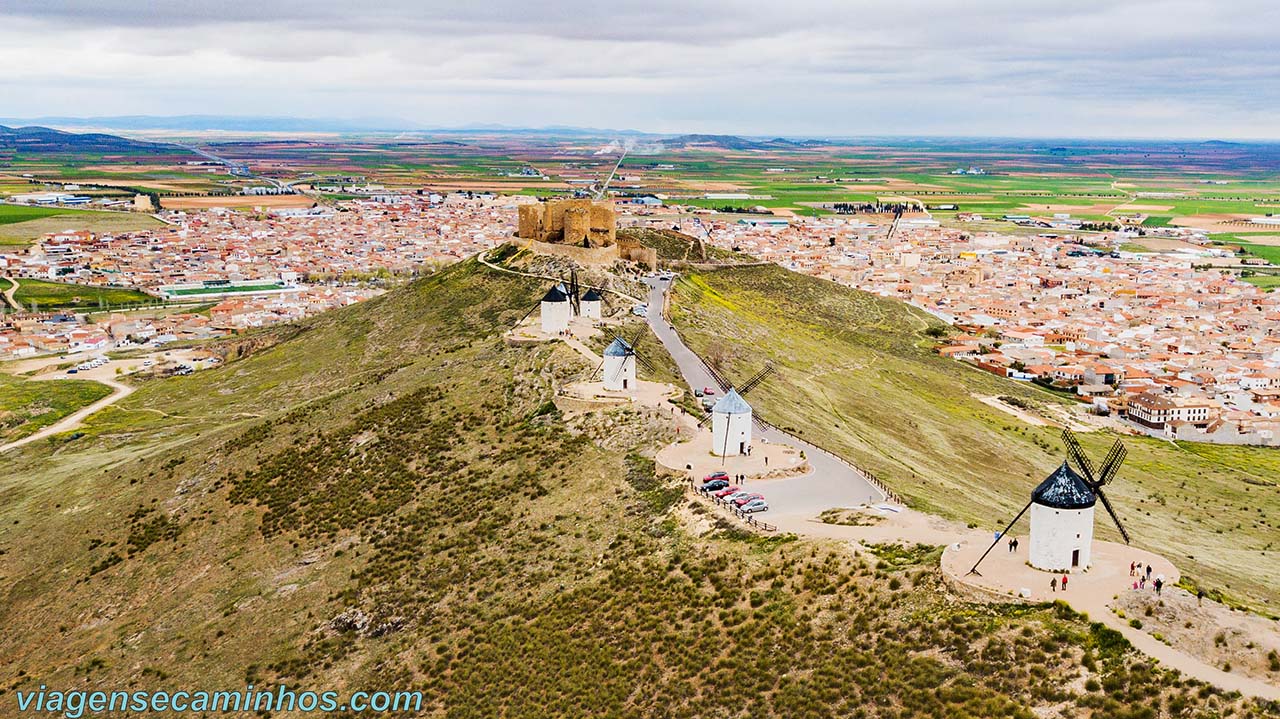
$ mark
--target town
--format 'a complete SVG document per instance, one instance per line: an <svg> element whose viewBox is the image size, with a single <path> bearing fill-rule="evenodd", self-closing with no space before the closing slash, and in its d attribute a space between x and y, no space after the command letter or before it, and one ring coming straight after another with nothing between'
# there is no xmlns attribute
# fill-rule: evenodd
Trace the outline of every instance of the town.
<svg viewBox="0 0 1280 719"><path fill-rule="evenodd" d="M1168 232L1161 252L1125 250L1125 233L1020 233L941 226L926 213L810 217L725 215L687 206L660 207L626 200L616 203L622 226L669 227L801 272L908 302L956 328L937 351L998 375L1075 395L1095 414L1120 419L1125 427L1157 436L1229 444L1280 445L1280 336L1273 330L1280 315L1280 299L1216 268L1236 263L1230 252L1209 246L1201 233L1180 229ZM51 234L22 251L0 254L7 275L137 288L155 296L159 307L88 320L85 314L28 307L9 316L0 337L0 357L15 358L45 353L92 352L179 340L205 339L299 318L377 296L390 284L491 248L515 234L518 208L535 201L530 197L464 192L445 194L422 191L383 195L324 206L245 212L218 208L164 212L164 228L99 236L82 230ZM182 311L205 302L207 313Z"/></svg>

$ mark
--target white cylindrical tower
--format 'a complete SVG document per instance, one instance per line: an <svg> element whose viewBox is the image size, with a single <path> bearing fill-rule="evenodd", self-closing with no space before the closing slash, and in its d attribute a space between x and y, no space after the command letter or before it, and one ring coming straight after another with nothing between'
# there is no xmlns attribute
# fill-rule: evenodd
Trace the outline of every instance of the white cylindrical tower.
<svg viewBox="0 0 1280 719"><path fill-rule="evenodd" d="M1094 523L1095 493L1085 480L1065 463L1033 490L1030 514L1030 546L1029 561L1034 568L1050 571L1070 571L1090 567Z"/></svg>
<svg viewBox="0 0 1280 719"><path fill-rule="evenodd" d="M634 353L627 343L620 338L616 338L605 350L603 360L603 382L605 390L620 391L626 391L634 388L636 383L636 363Z"/></svg>
<svg viewBox="0 0 1280 719"><path fill-rule="evenodd" d="M732 456L746 453L752 441L752 408L732 387L712 408L712 453L721 456Z"/></svg>
<svg viewBox="0 0 1280 719"><path fill-rule="evenodd" d="M590 319L600 319L602 316L602 296L593 287L580 297L580 309L582 317Z"/></svg>
<svg viewBox="0 0 1280 719"><path fill-rule="evenodd" d="M541 315L541 327L543 332L549 334L555 334L568 329L571 316L571 307L566 294L557 287L553 287L549 290L541 301L540 311Z"/></svg>

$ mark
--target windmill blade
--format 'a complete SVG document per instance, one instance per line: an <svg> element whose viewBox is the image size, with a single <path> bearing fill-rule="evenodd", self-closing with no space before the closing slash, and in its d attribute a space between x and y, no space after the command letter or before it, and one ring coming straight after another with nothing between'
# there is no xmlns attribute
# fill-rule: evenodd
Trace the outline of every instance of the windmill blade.
<svg viewBox="0 0 1280 719"><path fill-rule="evenodd" d="M1092 464L1084 452L1074 434L1070 429L1064 428L1062 434L1063 440L1067 447L1069 456L1075 463L1086 481L1092 486L1096 486Z"/></svg>
<svg viewBox="0 0 1280 719"><path fill-rule="evenodd" d="M703 427L707 425L713 418L713 414L709 412L704 413L698 423L698 427Z"/></svg>
<svg viewBox="0 0 1280 719"><path fill-rule="evenodd" d="M520 319L516 324L520 324L524 322L534 311L538 310L541 304L541 298L539 298L533 305Z"/></svg>
<svg viewBox="0 0 1280 719"><path fill-rule="evenodd" d="M749 379L738 391L739 395L744 395L754 389L776 371L774 364L770 363Z"/></svg>
<svg viewBox="0 0 1280 719"><path fill-rule="evenodd" d="M647 325L642 325L634 334L628 344L634 354L640 343L647 334Z"/></svg>
<svg viewBox="0 0 1280 719"><path fill-rule="evenodd" d="M968 574L977 574L981 576L977 570L979 565L999 542L1026 512L1031 507L1032 501L1026 505L994 540L990 547L981 556L969 571Z"/></svg>
<svg viewBox="0 0 1280 719"><path fill-rule="evenodd" d="M719 370L709 364L705 364L709 373L719 386L722 391L726 392L733 386L723 375Z"/></svg>
<svg viewBox="0 0 1280 719"><path fill-rule="evenodd" d="M1116 440L1103 462L1099 471L1097 482L1099 487L1108 483L1115 475L1127 455L1127 449L1120 440Z"/></svg>
<svg viewBox="0 0 1280 719"><path fill-rule="evenodd" d="M626 363L624 358L623 362L619 363L618 367L616 369L614 375L612 379L616 381L624 372Z"/></svg>
<svg viewBox="0 0 1280 719"><path fill-rule="evenodd" d="M656 371L654 365L645 357L633 351L631 355L639 365L649 372L654 374Z"/></svg>
<svg viewBox="0 0 1280 719"><path fill-rule="evenodd" d="M1126 530L1123 526L1112 506L1100 487L1095 490L1097 495L1102 501L1105 508L1115 523L1123 538L1126 544L1130 543L1130 537Z"/></svg>

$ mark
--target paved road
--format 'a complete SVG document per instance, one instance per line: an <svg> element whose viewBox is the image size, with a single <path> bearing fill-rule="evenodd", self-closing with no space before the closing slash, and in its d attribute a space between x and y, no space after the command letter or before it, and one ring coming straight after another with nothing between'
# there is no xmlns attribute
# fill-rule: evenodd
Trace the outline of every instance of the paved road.
<svg viewBox="0 0 1280 719"><path fill-rule="evenodd" d="M753 436L762 437L770 443L785 444L803 450L813 470L810 474L789 479L767 480L767 487L760 487L771 505L770 517L795 516L811 517L826 509L887 501L885 495L852 467L833 455L798 438L771 427L761 432L757 426ZM665 295L671 282L649 278L648 319L649 326L678 366L685 381L691 388L717 387L716 381L696 354L686 346L664 316Z"/></svg>

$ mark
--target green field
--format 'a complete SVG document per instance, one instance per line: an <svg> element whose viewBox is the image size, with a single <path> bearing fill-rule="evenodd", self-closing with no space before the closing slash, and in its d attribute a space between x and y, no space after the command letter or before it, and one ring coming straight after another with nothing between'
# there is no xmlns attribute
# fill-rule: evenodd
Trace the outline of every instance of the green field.
<svg viewBox="0 0 1280 719"><path fill-rule="evenodd" d="M1280 275L1270 275L1252 274L1254 275L1243 276L1241 279L1255 286L1268 291L1272 291L1280 287Z"/></svg>
<svg viewBox="0 0 1280 719"><path fill-rule="evenodd" d="M19 287L13 298L25 308L37 310L72 309L103 309L150 304L156 302L157 298L140 291L126 288L104 287L82 285L24 278L17 278ZM9 280L3 280L6 290Z"/></svg>
<svg viewBox="0 0 1280 719"><path fill-rule="evenodd" d="M692 348L720 363L730 378L741 381L768 360L778 363L779 375L750 395L764 418L871 470L916 508L994 529L1003 527L1024 504L1032 488L1066 456L1056 429L1035 427L978 401L977 396L1012 395L1034 406L1050 407L1065 401L1025 384L1006 380L934 354L924 329L939 324L929 316L900 303L769 266L695 274L681 279L674 296L672 319ZM1190 575L1240 601L1272 614L1280 614L1280 543L1276 523L1280 515L1280 451L1272 449L1170 443L1153 439L1125 438L1130 456L1109 494L1138 545L1166 555ZM1099 432L1080 434L1089 454L1100 457L1115 437ZM1097 523L1103 538L1117 540L1119 536L1105 517Z"/></svg>
<svg viewBox="0 0 1280 719"><path fill-rule="evenodd" d="M60 208L32 207L0 204L0 245L26 245L50 233L72 230L87 230L97 233L123 232L150 229L163 226L161 222L147 214L109 211L75 210Z"/></svg>
<svg viewBox="0 0 1280 719"><path fill-rule="evenodd" d="M110 394L111 388L98 382L78 380L39 381L22 379L0 373L0 444L25 437Z"/></svg>
<svg viewBox="0 0 1280 719"><path fill-rule="evenodd" d="M80 438L63 437L0 457L0 574L6 581L0 676L8 694L45 684L228 686L384 687L425 692L424 714L457 718L855 716L874 706L879 716L1037 717L1061 709L1137 719L1154 703L1198 719L1229 713L1246 719L1265 716L1271 708L1183 680L1133 652L1119 636L1061 606L986 606L950 599L928 551L882 547L858 556L839 543L753 535L688 500L678 481L657 475L650 454L672 431L625 406L590 420L563 416L551 403L557 382L590 368L562 344L509 348L500 337L545 290L545 283L490 271L469 260L369 302L229 341L226 365L187 377L153 381L89 421Z"/></svg>

